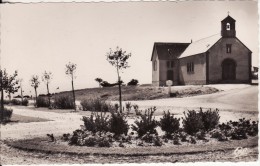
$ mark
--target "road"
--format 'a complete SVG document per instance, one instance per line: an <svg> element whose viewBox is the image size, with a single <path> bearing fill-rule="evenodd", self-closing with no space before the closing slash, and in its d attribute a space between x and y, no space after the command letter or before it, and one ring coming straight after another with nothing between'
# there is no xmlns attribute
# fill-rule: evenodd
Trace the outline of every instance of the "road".
<svg viewBox="0 0 260 166"><path fill-rule="evenodd" d="M182 98L171 98L155 100L145 101L131 101L132 104L137 104L142 107L149 107L153 106L162 107L188 108L197 108L201 107L206 108L219 108L217 109L245 112L258 112L258 86L243 86L245 87L236 88L229 90L216 93L190 97Z"/></svg>

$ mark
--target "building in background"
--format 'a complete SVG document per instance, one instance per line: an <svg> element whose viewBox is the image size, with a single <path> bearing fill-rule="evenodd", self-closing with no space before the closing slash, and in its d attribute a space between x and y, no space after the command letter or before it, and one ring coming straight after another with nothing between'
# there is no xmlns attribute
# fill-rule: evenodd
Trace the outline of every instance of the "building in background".
<svg viewBox="0 0 260 166"><path fill-rule="evenodd" d="M221 33L189 43L154 43L154 45L151 59L152 63L152 84L155 86L165 86L167 80L172 80L174 85L187 85L189 84L198 85L220 83L251 83L251 57L252 53L236 36L236 27L235 25L236 21L229 14L225 19L221 21Z"/></svg>

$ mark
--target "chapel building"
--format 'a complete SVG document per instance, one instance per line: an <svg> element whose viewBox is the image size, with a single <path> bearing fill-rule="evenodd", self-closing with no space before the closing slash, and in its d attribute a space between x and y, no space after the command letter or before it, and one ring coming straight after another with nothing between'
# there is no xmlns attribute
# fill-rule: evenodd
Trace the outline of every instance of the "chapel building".
<svg viewBox="0 0 260 166"><path fill-rule="evenodd" d="M189 43L163 43L155 42L154 45L151 58L152 64L152 84L155 86L165 86L167 80L172 80L174 85L198 85L222 83L251 83L251 57L252 53L236 36L236 27L235 25L236 21L229 14L225 19L221 21L221 33Z"/></svg>

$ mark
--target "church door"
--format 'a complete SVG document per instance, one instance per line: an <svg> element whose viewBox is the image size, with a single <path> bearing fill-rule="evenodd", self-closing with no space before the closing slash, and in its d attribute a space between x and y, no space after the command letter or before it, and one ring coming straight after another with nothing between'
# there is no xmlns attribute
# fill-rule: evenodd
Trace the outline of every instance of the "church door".
<svg viewBox="0 0 260 166"><path fill-rule="evenodd" d="M225 80L235 80L236 78L236 64L234 60L230 59L225 59L222 63L222 79Z"/></svg>
<svg viewBox="0 0 260 166"><path fill-rule="evenodd" d="M167 73L167 80L172 80L173 82L173 70L168 70Z"/></svg>

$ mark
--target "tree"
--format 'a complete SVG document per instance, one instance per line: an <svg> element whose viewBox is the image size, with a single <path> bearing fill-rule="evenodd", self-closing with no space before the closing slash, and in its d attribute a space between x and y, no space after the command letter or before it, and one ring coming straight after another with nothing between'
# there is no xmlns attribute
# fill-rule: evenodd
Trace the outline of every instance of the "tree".
<svg viewBox="0 0 260 166"><path fill-rule="evenodd" d="M15 80L15 77L13 77L14 75L13 76L9 76L9 87L8 85L5 89L5 91L8 95L10 101L11 99L11 94L13 94L18 91L19 87L18 84L18 80ZM16 73L18 72L16 71L15 71Z"/></svg>
<svg viewBox="0 0 260 166"><path fill-rule="evenodd" d="M66 64L66 69L65 73L69 76L70 76L72 85L72 89L74 104L74 108L76 112L76 103L75 98L74 83L75 73L77 66L76 64L69 62L70 63Z"/></svg>
<svg viewBox="0 0 260 166"><path fill-rule="evenodd" d="M4 107L4 90L7 93L14 93L18 91L19 87L19 82L16 77L17 77L18 73L16 70L13 75L9 75L8 77L8 72L7 74L6 69L1 70L0 68L0 83L1 99L1 107L0 105L1 110L1 114L3 113ZM0 116L3 117L3 116L4 115Z"/></svg>
<svg viewBox="0 0 260 166"><path fill-rule="evenodd" d="M49 85L53 77L52 73L50 72L45 71L43 74L42 79L42 81L46 84L47 88L47 94L49 101L49 105L51 103L50 100L51 94L49 92Z"/></svg>
<svg viewBox="0 0 260 166"><path fill-rule="evenodd" d="M122 84L120 76L120 71L129 67L127 61L131 55L131 53L128 53L127 55L126 51L122 51L122 49L118 47L117 47L115 51L114 52L111 48L110 50L107 54L107 59L110 64L116 68L118 79L119 95L119 99L120 111L122 114L122 105L121 88L121 84Z"/></svg>
<svg viewBox="0 0 260 166"><path fill-rule="evenodd" d="M33 75L30 81L31 82L31 86L34 88L35 92L35 108L37 105L37 89L40 83L39 78L37 75Z"/></svg>
<svg viewBox="0 0 260 166"><path fill-rule="evenodd" d="M97 81L99 83L99 87L101 87L101 83L104 81L100 78L96 78L95 81Z"/></svg>

